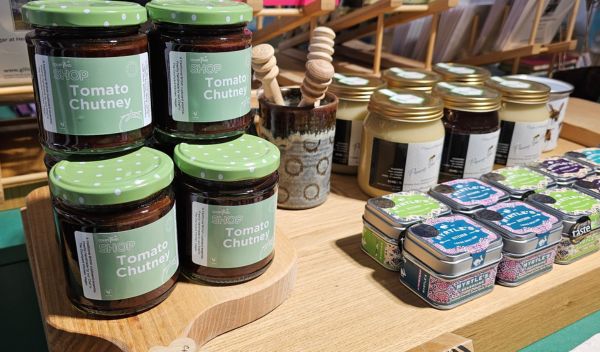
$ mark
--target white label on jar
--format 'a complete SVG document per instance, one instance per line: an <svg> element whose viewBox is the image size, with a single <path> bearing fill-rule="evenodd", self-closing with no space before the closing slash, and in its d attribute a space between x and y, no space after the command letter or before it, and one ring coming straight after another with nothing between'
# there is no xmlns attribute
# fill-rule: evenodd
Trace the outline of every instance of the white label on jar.
<svg viewBox="0 0 600 352"><path fill-rule="evenodd" d="M92 232L75 231L75 241L83 293L86 298L105 301L125 299L145 294L161 286L171 278L177 270L179 264L177 246L176 214L175 205L171 210L161 218L149 224L129 230L114 232Z"/></svg>
<svg viewBox="0 0 600 352"><path fill-rule="evenodd" d="M456 86L446 82L441 82L437 85L447 89L448 89L453 93L460 95L467 96L479 96L483 95L484 91L480 89L471 87L464 87Z"/></svg>
<svg viewBox="0 0 600 352"><path fill-rule="evenodd" d="M426 75L420 72L406 71L399 68L391 68L390 71L395 73L397 76L402 77L408 79L421 79L426 77Z"/></svg>
<svg viewBox="0 0 600 352"><path fill-rule="evenodd" d="M192 202L192 241L191 245L192 261L196 264L207 267L218 268L235 268L250 265L258 262L265 258L273 251L275 230L275 213L277 205L277 195L275 194L270 197L261 201L251 204L231 206L224 206L208 204L197 202Z"/></svg>
<svg viewBox="0 0 600 352"><path fill-rule="evenodd" d="M358 166L360 153L363 122L363 120L345 120L337 117L336 122L336 128L334 141L333 162L335 164L351 166Z"/></svg>
<svg viewBox="0 0 600 352"><path fill-rule="evenodd" d="M492 171L493 167L500 130L494 131L496 132L485 134L471 134L469 137L469 141L463 174L463 178L478 178L483 174Z"/></svg>
<svg viewBox="0 0 600 352"><path fill-rule="evenodd" d="M445 69L450 72L460 74L471 74L476 73L474 69L462 66L454 66L443 63L438 63L437 66Z"/></svg>
<svg viewBox="0 0 600 352"><path fill-rule="evenodd" d="M355 86L363 86L369 83L369 80L365 79L366 78L352 76L348 77L338 73L335 73L334 76L338 81L338 83L346 85Z"/></svg>
<svg viewBox="0 0 600 352"><path fill-rule="evenodd" d="M490 79L497 81L502 85L507 87L514 88L525 89L530 87L531 85L525 82L518 81L514 80L507 80L500 77L495 76Z"/></svg>
<svg viewBox="0 0 600 352"><path fill-rule="evenodd" d="M567 97L554 100L550 101L547 105L550 112L550 118L545 136L545 142L544 146L543 151L550 151L556 147L559 136L562 123L565 117L566 110L568 99L568 95Z"/></svg>
<svg viewBox="0 0 600 352"><path fill-rule="evenodd" d="M544 143L544 138L548 123L547 121L537 122L512 122L503 120L501 123L501 131L496 156L496 162L500 164L504 164L508 166L519 165L524 165L536 161L540 157Z"/></svg>
<svg viewBox="0 0 600 352"><path fill-rule="evenodd" d="M396 143L383 140L378 138L374 138L372 150L369 183L372 187L393 192L415 190L424 191L429 189L437 183L441 160L444 138L435 141L422 143Z"/></svg>

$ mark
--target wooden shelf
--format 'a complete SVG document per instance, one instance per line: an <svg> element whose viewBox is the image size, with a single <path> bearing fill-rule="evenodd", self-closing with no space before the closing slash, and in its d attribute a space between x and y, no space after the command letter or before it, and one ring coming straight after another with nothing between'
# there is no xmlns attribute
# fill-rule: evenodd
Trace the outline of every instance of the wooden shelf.
<svg viewBox="0 0 600 352"><path fill-rule="evenodd" d="M267 317L230 332L211 341L202 349L207 352L228 351L402 351L419 345L443 333L452 332L473 340L476 352L495 351L513 351L565 326L600 308L600 252L567 266L555 265L552 272L516 288L496 286L491 294L449 311L440 311L429 307L399 282L397 273L387 271L360 250L361 218L367 197L358 188L354 177L334 175L332 179L332 191L326 203L314 209L299 211L278 210L278 225L293 242L299 254L298 278L294 292L288 301ZM552 154L560 154L581 146L561 139L559 146Z"/></svg>

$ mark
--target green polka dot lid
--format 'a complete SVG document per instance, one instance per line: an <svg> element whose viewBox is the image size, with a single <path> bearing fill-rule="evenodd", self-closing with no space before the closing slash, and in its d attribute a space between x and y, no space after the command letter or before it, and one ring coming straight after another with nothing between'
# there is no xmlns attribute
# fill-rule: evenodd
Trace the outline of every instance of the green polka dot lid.
<svg viewBox="0 0 600 352"><path fill-rule="evenodd" d="M191 25L223 25L236 24L250 22L252 19L252 7L244 3L228 0L153 0L146 4L150 18L155 22L162 22Z"/></svg>
<svg viewBox="0 0 600 352"><path fill-rule="evenodd" d="M128 203L146 198L160 191L171 184L174 177L174 168L172 160L165 154L153 149L144 147L139 150L120 157L98 161L80 162L61 161L51 168L49 175L49 184L53 196L61 198L64 202L79 205L107 205Z"/></svg>
<svg viewBox="0 0 600 352"><path fill-rule="evenodd" d="M223 143L207 145L196 145L181 143L175 147L174 156L175 163L182 172L193 177L213 181L222 181L226 182L248 180L264 177L278 170L280 159L280 153L277 147L271 143L258 137L250 135L244 135L234 140Z"/></svg>
<svg viewBox="0 0 600 352"><path fill-rule="evenodd" d="M138 4L130 2L118 1L82 0L40 0L29 2L22 7L22 13L25 21L33 25L53 27L111 27L137 25L146 22L147 18L146 9Z"/></svg>

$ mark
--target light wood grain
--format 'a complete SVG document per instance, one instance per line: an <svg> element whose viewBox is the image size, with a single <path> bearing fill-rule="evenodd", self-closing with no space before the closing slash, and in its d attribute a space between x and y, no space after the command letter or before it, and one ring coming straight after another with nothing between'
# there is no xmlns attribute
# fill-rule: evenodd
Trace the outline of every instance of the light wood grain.
<svg viewBox="0 0 600 352"><path fill-rule="evenodd" d="M516 288L496 286L491 294L449 311L440 311L429 307L400 283L397 274L383 269L360 250L361 218L367 197L359 190L353 177L332 175L332 191L327 202L317 208L300 211L278 210L278 221L299 252L298 278L295 290L287 302L267 317L212 340L201 350L206 352L229 351L401 351L413 348L442 334L452 332L473 340L476 351L511 351L545 335L600 308L600 252L568 266L555 266L552 272ZM544 156L561 154L581 146L560 139L558 148Z"/></svg>
<svg viewBox="0 0 600 352"><path fill-rule="evenodd" d="M576 98L570 98L567 107L566 113L561 132L561 137L574 141L585 146L596 146L600 145L600 104Z"/></svg>
<svg viewBox="0 0 600 352"><path fill-rule="evenodd" d="M130 318L98 320L90 319L70 305L65 292L65 281L54 230L48 188L44 187L36 190L27 197L26 206L22 213L25 226L27 249L49 346L52 351L110 351L145 352L153 346L167 346L176 338L191 337L200 345L220 334L253 321L272 311L288 297L294 285L296 272L296 252L288 239L278 231L274 261L263 275L249 282L240 285L220 286L201 285L184 281L179 282L169 298L153 309Z"/></svg>

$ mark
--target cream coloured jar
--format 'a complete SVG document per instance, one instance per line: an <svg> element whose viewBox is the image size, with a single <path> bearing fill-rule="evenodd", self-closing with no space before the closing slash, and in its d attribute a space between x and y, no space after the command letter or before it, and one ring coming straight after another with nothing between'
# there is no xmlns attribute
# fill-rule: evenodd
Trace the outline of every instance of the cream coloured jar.
<svg viewBox="0 0 600 352"><path fill-rule="evenodd" d="M368 112L367 107L372 93L385 85L384 81L380 79L363 75L345 75L336 73L330 86L329 91L337 96L339 100L336 116L336 125L334 143L334 148L332 162L332 171L336 173L349 174L356 174L358 166L361 147L361 139L363 122Z"/></svg>
<svg viewBox="0 0 600 352"><path fill-rule="evenodd" d="M441 100L428 94L408 90L392 89L381 89L372 94L369 106L369 113L364 122L360 160L358 172L358 182L361 189L370 196L379 196L394 192L414 190L425 191L437 184L444 139L444 128L442 123L443 107Z"/></svg>
<svg viewBox="0 0 600 352"><path fill-rule="evenodd" d="M524 165L535 161L540 158L544 145L544 139L550 115L546 106L549 96L550 88L544 84L518 79L509 79L494 77L486 82L487 85L500 91L503 96L503 105L498 113L500 120L501 130L497 149L495 163L509 166L518 165Z"/></svg>

